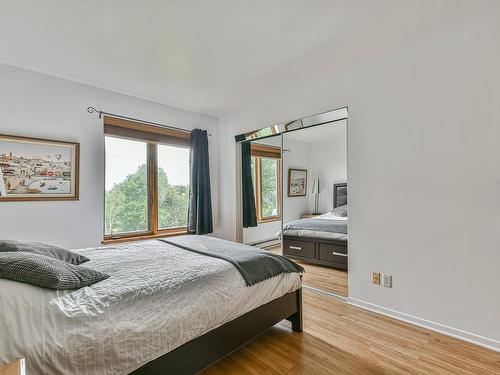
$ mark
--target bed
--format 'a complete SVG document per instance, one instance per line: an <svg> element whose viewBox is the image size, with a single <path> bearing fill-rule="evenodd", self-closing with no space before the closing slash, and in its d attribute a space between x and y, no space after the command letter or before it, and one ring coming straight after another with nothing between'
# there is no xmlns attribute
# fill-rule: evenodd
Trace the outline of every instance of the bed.
<svg viewBox="0 0 500 375"><path fill-rule="evenodd" d="M347 216L341 217L330 212L325 214L311 218L297 220L283 224L283 229L280 233L283 241L283 254L290 258L346 270L348 269L348 243ZM341 183L333 185L333 198L334 208L342 207L347 205L347 183Z"/></svg>
<svg viewBox="0 0 500 375"><path fill-rule="evenodd" d="M227 261L203 255L157 240L151 240L101 248L80 249L76 251L92 259L84 265L111 275L108 279L88 287L72 291L54 291L0 278L0 363L6 363L20 357L26 358L27 371L31 374L193 374L228 354L282 320L287 319L292 322L292 329L297 332L302 331L301 288L300 273L284 273L249 286L235 267ZM244 246L214 238L225 245Z"/></svg>

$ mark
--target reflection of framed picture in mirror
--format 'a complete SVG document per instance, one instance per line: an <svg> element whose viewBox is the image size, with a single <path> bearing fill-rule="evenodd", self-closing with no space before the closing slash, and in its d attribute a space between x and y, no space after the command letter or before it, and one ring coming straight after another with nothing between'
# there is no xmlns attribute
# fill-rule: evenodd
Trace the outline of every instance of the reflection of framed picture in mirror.
<svg viewBox="0 0 500 375"><path fill-rule="evenodd" d="M0 135L0 201L58 200L78 200L79 171L79 144L75 143L14 136Z"/></svg>
<svg viewBox="0 0 500 375"><path fill-rule="evenodd" d="M307 188L307 170L301 169L295 169L289 168L288 173L288 197L295 197L306 196Z"/></svg>

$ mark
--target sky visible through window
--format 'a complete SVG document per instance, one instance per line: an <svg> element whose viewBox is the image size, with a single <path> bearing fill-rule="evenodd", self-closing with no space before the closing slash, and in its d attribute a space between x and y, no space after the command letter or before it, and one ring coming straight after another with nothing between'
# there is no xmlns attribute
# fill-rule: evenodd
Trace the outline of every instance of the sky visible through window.
<svg viewBox="0 0 500 375"><path fill-rule="evenodd" d="M189 185L189 158L190 150L187 148L181 148L173 146L163 145L158 145L158 167L163 169L167 175L169 184L172 185Z"/></svg>
<svg viewBox="0 0 500 375"><path fill-rule="evenodd" d="M136 172L139 165L146 163L145 142L136 141L110 137L106 137L106 191L110 191L115 184L123 181L128 175ZM178 147L174 147L162 145L160 148L161 157L158 158L158 164L167 174L169 183L173 185L189 185L189 168L185 168L189 163L189 149L181 149Z"/></svg>

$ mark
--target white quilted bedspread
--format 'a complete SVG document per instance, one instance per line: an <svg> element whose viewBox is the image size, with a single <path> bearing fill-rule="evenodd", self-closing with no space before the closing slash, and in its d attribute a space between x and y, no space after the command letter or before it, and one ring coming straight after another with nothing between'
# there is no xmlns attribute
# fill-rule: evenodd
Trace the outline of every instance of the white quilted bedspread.
<svg viewBox="0 0 500 375"><path fill-rule="evenodd" d="M249 287L234 267L225 261L193 253L159 241L153 240L111 247L77 250L92 260L82 265L110 274L110 278L92 286L73 291L57 291L40 288L0 278L0 364L21 357L26 358L27 374L122 374L127 373L193 339L253 309L300 287L299 274L283 274Z"/></svg>

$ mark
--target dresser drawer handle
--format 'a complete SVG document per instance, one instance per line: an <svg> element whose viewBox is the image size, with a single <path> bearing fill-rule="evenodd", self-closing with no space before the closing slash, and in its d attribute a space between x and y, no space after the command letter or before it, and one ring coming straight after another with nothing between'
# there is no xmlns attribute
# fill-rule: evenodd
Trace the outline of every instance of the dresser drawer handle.
<svg viewBox="0 0 500 375"><path fill-rule="evenodd" d="M302 247L293 246L289 246L290 249L295 250L302 250Z"/></svg>
<svg viewBox="0 0 500 375"><path fill-rule="evenodd" d="M348 255L343 253L333 252L332 251L332 255L347 257Z"/></svg>

